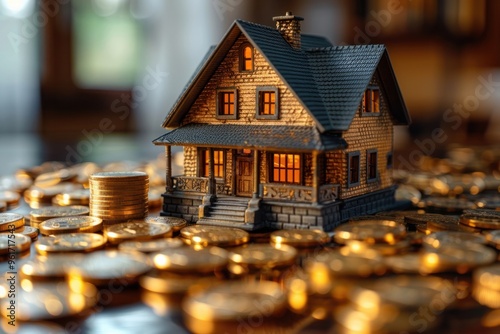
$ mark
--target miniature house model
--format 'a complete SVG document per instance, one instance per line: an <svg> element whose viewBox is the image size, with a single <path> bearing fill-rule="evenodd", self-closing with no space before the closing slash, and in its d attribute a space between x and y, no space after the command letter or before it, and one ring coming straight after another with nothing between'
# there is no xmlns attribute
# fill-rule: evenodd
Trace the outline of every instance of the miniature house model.
<svg viewBox="0 0 500 334"><path fill-rule="evenodd" d="M328 231L349 218L386 209L394 205L394 186L391 179L393 140L393 125L409 125L409 116L384 45L334 46L324 38L299 33L302 18L287 13L274 19L277 29L240 20L235 21L220 43L212 48L164 121L163 127L170 131L155 140L154 144L165 146L167 165L166 176L167 182L162 215L182 217L193 223L237 227L252 230L264 227L281 229L304 228L317 228ZM184 176L171 176L171 146L182 146L184 150Z"/></svg>

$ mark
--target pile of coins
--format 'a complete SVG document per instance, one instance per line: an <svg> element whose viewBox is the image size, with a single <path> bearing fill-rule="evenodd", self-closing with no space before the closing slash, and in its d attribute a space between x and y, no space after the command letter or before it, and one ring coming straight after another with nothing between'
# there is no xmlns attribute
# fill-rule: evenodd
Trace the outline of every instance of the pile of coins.
<svg viewBox="0 0 500 334"><path fill-rule="evenodd" d="M112 223L123 222L132 219L137 219L144 218L148 212L148 203L149 181L148 174L141 172L99 172L91 175L89 179L90 191L90 215L102 219L105 223Z"/></svg>

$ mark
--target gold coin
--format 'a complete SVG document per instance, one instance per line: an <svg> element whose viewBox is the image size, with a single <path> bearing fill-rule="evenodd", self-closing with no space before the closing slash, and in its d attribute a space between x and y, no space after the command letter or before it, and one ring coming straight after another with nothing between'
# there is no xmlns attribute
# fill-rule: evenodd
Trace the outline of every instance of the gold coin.
<svg viewBox="0 0 500 334"><path fill-rule="evenodd" d="M78 205L89 205L90 193L89 189L80 189L74 191L63 193L57 195L52 199L53 203L61 206Z"/></svg>
<svg viewBox="0 0 500 334"><path fill-rule="evenodd" d="M64 217L48 219L43 222L39 224L39 229L41 234L46 235L50 235L71 233L75 233L84 232L91 233L101 231L103 224L101 219L96 217L86 216L78 216L74 217Z"/></svg>
<svg viewBox="0 0 500 334"><path fill-rule="evenodd" d="M137 282L139 277L152 269L152 266L149 257L139 252L128 252L109 250L103 250L90 253L85 255L81 262L69 269L68 276L69 279L82 280L100 286L109 286L109 282L113 282L122 286L126 287L131 284Z"/></svg>
<svg viewBox="0 0 500 334"><path fill-rule="evenodd" d="M472 202L462 199L453 198L435 197L431 197L426 200L426 208L434 212L440 213L455 214L461 214L464 210L471 209L475 209L476 205Z"/></svg>
<svg viewBox="0 0 500 334"><path fill-rule="evenodd" d="M157 253L152 256L153 262L155 267L160 270L164 270L169 272L186 273L211 273L222 270L228 265L228 253L224 249L217 247L211 247L199 249L195 249L187 247L181 247L183 248L168 249Z"/></svg>
<svg viewBox="0 0 500 334"><path fill-rule="evenodd" d="M195 288L211 286L217 283L212 276L201 276L181 274L177 274L169 272L157 270L154 270L140 277L139 282L140 286L144 289L150 291L163 294L185 294L189 290Z"/></svg>
<svg viewBox="0 0 500 334"><path fill-rule="evenodd" d="M464 232L456 231L443 231L439 232L435 232L427 236L423 240L424 244L433 248L437 248L445 246L450 244L455 245L461 245L470 243L477 244L486 244L486 239L484 235L478 234L473 234Z"/></svg>
<svg viewBox="0 0 500 334"><path fill-rule="evenodd" d="M187 226L187 220L180 218L167 216L163 216L155 217L150 216L145 218L146 222L153 222L164 223L172 226L174 230L174 232L178 232L179 231L183 228Z"/></svg>
<svg viewBox="0 0 500 334"><path fill-rule="evenodd" d="M29 226L22 226L22 227L16 230L15 233L17 233L25 235L31 238L32 240L32 241L37 239L39 232L40 231L36 228ZM0 234L7 234L11 232L9 232L0 232Z"/></svg>
<svg viewBox="0 0 500 334"><path fill-rule="evenodd" d="M17 308L16 316L18 321L30 321L51 320L73 316L80 314L91 309L97 303L97 290L92 284L82 284L78 286L69 284L63 281L57 282L38 282L34 283L28 280L24 280L16 292ZM7 316L9 299L5 298L1 298L1 308L3 316Z"/></svg>
<svg viewBox="0 0 500 334"><path fill-rule="evenodd" d="M2 201L0 201L0 212L5 212L7 209L7 203Z"/></svg>
<svg viewBox="0 0 500 334"><path fill-rule="evenodd" d="M76 178L77 175L72 171L66 168L57 171L44 173L37 176L34 181L34 185L38 187L47 187L54 186L63 182L69 182Z"/></svg>
<svg viewBox="0 0 500 334"><path fill-rule="evenodd" d="M437 277L394 276L392 277L384 277L377 280L371 284L369 288L358 286L353 289L350 295L350 300L362 310L366 305L366 299L368 294L377 295L381 303L389 303L397 306L401 308L409 308L416 309L423 305L431 305L436 302L442 302L444 307L453 301L452 299L442 300L442 292L445 291L453 296L456 295L456 289L451 282L445 280Z"/></svg>
<svg viewBox="0 0 500 334"><path fill-rule="evenodd" d="M118 206L134 204L146 204L148 201L147 197L145 197L141 195L142 196L136 197L123 197L107 199L103 198L99 198L93 197L91 205L113 206Z"/></svg>
<svg viewBox="0 0 500 334"><path fill-rule="evenodd" d="M500 216L497 217L493 216L478 215L472 214L464 214L460 216L460 223L464 225L476 228L497 230L500 229Z"/></svg>
<svg viewBox="0 0 500 334"><path fill-rule="evenodd" d="M119 180L140 179L147 179L148 177L147 173L141 172L99 172L91 175L90 175L89 179L91 180L95 180L99 181L104 180L112 180L116 179Z"/></svg>
<svg viewBox="0 0 500 334"><path fill-rule="evenodd" d="M449 219L448 221L444 220L440 221L429 221L427 224L427 228L430 232L447 231L461 231L471 233L478 233L481 231L472 227L466 226L459 223L458 220L453 219Z"/></svg>
<svg viewBox="0 0 500 334"><path fill-rule="evenodd" d="M249 240L249 233L241 229L227 227L205 226L193 225L183 228L180 232L181 236L187 244L194 245L228 247L235 246L247 243Z"/></svg>
<svg viewBox="0 0 500 334"><path fill-rule="evenodd" d="M380 242L393 243L405 236L406 232L405 226L394 221L388 220L366 220L362 221L353 222L341 225L334 230L334 238L335 242L342 244L346 243L349 240L357 240L372 243Z"/></svg>
<svg viewBox="0 0 500 334"><path fill-rule="evenodd" d="M385 273L386 269L382 256L375 251L371 250L367 250L362 252L355 252L343 246L341 249L333 251L325 251L318 253L315 257L306 259L305 264L305 269L311 276L318 275L322 277L336 277L341 276L364 277L375 275L381 275Z"/></svg>
<svg viewBox="0 0 500 334"><path fill-rule="evenodd" d="M251 318L256 317L262 318L270 317L284 310L286 306L286 297L283 292L278 283L268 281L254 282L237 282L239 281L215 286L192 295L188 296L184 301L182 307L186 315L193 318L206 321L226 321Z"/></svg>
<svg viewBox="0 0 500 334"><path fill-rule="evenodd" d="M72 254L50 254L50 256L38 256L34 259L26 262L21 266L20 271L23 276L32 280L55 280L64 279L70 267L79 263L83 258L83 254L74 253Z"/></svg>
<svg viewBox="0 0 500 334"><path fill-rule="evenodd" d="M157 252L161 251L165 249L170 249L179 248L185 245L180 239L176 238L164 238L166 239L161 239L145 241L127 241L123 242L118 245L118 249L124 251L137 251L145 253L150 253Z"/></svg>
<svg viewBox="0 0 500 334"><path fill-rule="evenodd" d="M148 207L147 203L139 203L139 204L115 206L108 207L108 206L97 205L91 204L90 209L90 210L99 212L100 211L105 212L109 211L111 212L115 211L116 213L120 213L120 211L143 211Z"/></svg>
<svg viewBox="0 0 500 334"><path fill-rule="evenodd" d="M20 253L25 251L29 249L31 244L31 238L21 234L17 233L9 233L7 234L0 234L0 254L7 254Z"/></svg>
<svg viewBox="0 0 500 334"><path fill-rule="evenodd" d="M24 218L22 215L15 213L0 213L0 231L4 231L13 230L21 227L24 226Z"/></svg>
<svg viewBox="0 0 500 334"><path fill-rule="evenodd" d="M448 244L437 249L432 249L429 247L424 247L420 254L421 272L427 274L445 272L452 272L465 273L476 267L489 264L495 261L497 256L495 251L482 245L470 243L471 244L457 245Z"/></svg>
<svg viewBox="0 0 500 334"><path fill-rule="evenodd" d="M59 217L74 216L81 216L89 214L89 208L84 206L72 206L64 207L52 206L34 210L30 212L31 218L36 220L39 219L46 219Z"/></svg>
<svg viewBox="0 0 500 334"><path fill-rule="evenodd" d="M384 261L388 268L395 273L402 274L419 274L421 266L420 259L420 254L416 253L406 253L408 254L397 255L385 257Z"/></svg>
<svg viewBox="0 0 500 334"><path fill-rule="evenodd" d="M53 236L40 238L35 244L35 248L39 254L58 253L81 252L91 252L103 248L106 243L106 238L99 234L93 233L70 233L68 234L60 234Z"/></svg>
<svg viewBox="0 0 500 334"><path fill-rule="evenodd" d="M51 202L52 198L61 193L69 192L74 190L81 189L82 186L71 183L62 183L55 186L47 187L43 187L45 188L33 186L29 188L24 192L24 196L27 201L36 200L44 202Z"/></svg>
<svg viewBox="0 0 500 334"><path fill-rule="evenodd" d="M271 243L278 245L285 244L300 248L307 247L311 247L321 245L329 242L331 238L324 232L320 230L313 229L309 230L301 229L297 229L293 230L283 230L272 232L270 238Z"/></svg>
<svg viewBox="0 0 500 334"><path fill-rule="evenodd" d="M105 212L97 211L91 211L92 216L98 217L104 220L106 219L115 220L126 220L139 219L143 218L147 215L148 211L146 208L145 210L141 210L136 212L123 212L119 214Z"/></svg>
<svg viewBox="0 0 500 334"><path fill-rule="evenodd" d="M104 230L104 234L110 243L115 244L128 240L143 241L160 238L171 237L173 232L172 228L167 225L159 223L148 223L144 221L133 221L114 225L108 227Z"/></svg>
<svg viewBox="0 0 500 334"><path fill-rule="evenodd" d="M478 285L491 290L494 290L500 293L500 264L495 264L489 266L483 267L476 269L473 273L473 281L476 286Z"/></svg>
<svg viewBox="0 0 500 334"><path fill-rule="evenodd" d="M251 270L253 269L272 268L288 266L294 264L297 257L297 251L294 247L282 244L273 246L268 244L252 244L245 246L230 250L229 257L231 262L247 267Z"/></svg>
<svg viewBox="0 0 500 334"><path fill-rule="evenodd" d="M8 208L10 208L18 205L20 200L20 196L18 193L11 191L0 191L0 201L6 203Z"/></svg>
<svg viewBox="0 0 500 334"><path fill-rule="evenodd" d="M346 241L346 247L354 252L361 252L367 250L373 250L384 256L400 254L404 253L410 250L411 246L410 240L406 239L402 239L390 244L388 243L381 243L369 244L363 241L354 240L350 240Z"/></svg>
<svg viewBox="0 0 500 334"><path fill-rule="evenodd" d="M494 231L488 232L485 237L488 243L493 246L500 250L500 230L496 230Z"/></svg>

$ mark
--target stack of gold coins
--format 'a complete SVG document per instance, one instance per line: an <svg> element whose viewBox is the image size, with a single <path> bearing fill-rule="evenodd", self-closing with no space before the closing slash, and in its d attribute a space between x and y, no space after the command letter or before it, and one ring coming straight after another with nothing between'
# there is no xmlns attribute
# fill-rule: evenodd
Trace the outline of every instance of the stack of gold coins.
<svg viewBox="0 0 500 334"><path fill-rule="evenodd" d="M47 207L33 210L30 213L30 225L33 227L38 228L41 223L49 219L55 218L75 216L85 216L89 214L89 209L84 206L70 206L64 207L51 206Z"/></svg>
<svg viewBox="0 0 500 334"><path fill-rule="evenodd" d="M89 179L90 191L90 215L101 218L105 224L123 222L128 220L144 218L148 212L148 201L149 179L146 173L140 172L102 172L92 174Z"/></svg>

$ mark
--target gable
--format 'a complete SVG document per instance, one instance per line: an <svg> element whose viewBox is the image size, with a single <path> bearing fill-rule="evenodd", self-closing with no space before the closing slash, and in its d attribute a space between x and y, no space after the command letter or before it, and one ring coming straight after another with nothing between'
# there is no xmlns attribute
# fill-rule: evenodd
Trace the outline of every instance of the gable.
<svg viewBox="0 0 500 334"><path fill-rule="evenodd" d="M181 121L181 125L192 123L219 124L234 124L306 126L314 126L315 122L302 105L297 100L288 87L277 74L267 61L257 49L253 48L253 58L254 70L249 72L240 71L240 55L243 46L249 43L245 35L240 34L222 60ZM258 102L257 89L264 89L268 90L275 89L277 93L279 119L260 119L256 117ZM217 91L236 91L236 112L238 116L234 119L217 117Z"/></svg>

